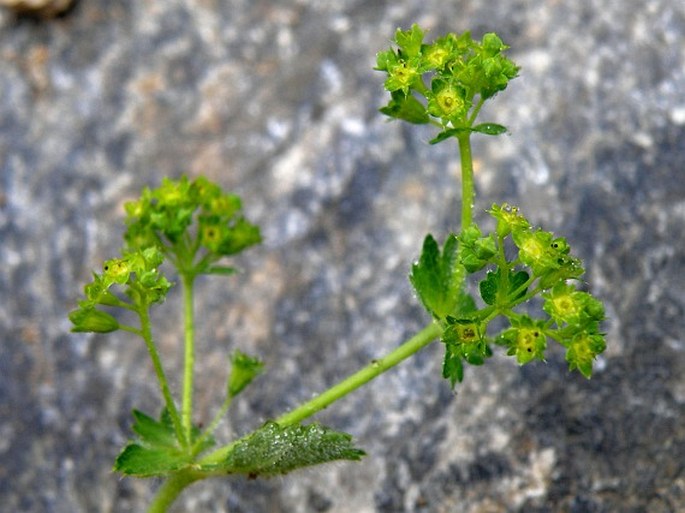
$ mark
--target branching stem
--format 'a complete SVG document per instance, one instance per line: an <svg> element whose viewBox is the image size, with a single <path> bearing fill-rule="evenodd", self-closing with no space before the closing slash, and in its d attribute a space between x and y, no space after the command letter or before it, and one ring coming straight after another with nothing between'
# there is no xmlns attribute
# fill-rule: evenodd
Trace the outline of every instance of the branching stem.
<svg viewBox="0 0 685 513"><path fill-rule="evenodd" d="M373 360L370 364L293 410L277 418L276 422L282 426L287 426L296 424L308 418L377 377L411 356L440 336L443 328L436 322L432 322L423 329L386 356L382 358ZM222 462L239 440L214 451L200 460L198 464L210 466Z"/></svg>

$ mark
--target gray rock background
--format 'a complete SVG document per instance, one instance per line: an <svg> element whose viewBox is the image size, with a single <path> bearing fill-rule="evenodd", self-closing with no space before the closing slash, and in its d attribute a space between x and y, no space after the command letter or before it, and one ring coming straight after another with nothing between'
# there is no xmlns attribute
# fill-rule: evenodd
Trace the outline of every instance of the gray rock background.
<svg viewBox="0 0 685 513"><path fill-rule="evenodd" d="M511 136L475 139L479 210L501 200L518 204L537 223L567 237L585 261L592 290L607 303L609 347L592 381L567 373L562 351L551 350L548 363L520 367L500 354L479 370L471 368L455 396L439 376L441 349L438 343L316 418L353 434L370 455L362 462L336 464L262 482L235 478L198 484L183 495L175 512L524 512L528 513L685 512L685 176L685 3L669 0L557 1L351 1L167 0L163 2L82 0L65 16L43 22L0 11L0 462L0 503L6 512L143 512L156 483L119 478L109 468L130 433L132 407L154 412L161 406L143 344L124 335L80 336L70 334L67 317L91 271L119 250L124 202L168 176L204 174L244 196L247 214L264 228L265 243L238 259L244 273L230 280L202 283L199 289L201 363L196 400L202 420L209 421L223 390L227 356L234 346L263 356L269 373L243 395L219 435L240 434L294 406L396 346L427 322L405 278L426 231L443 238L458 217L456 149L448 144L428 147L431 130L387 122L376 112L385 100L380 73L372 71L376 52L386 47L396 28L418 22L437 35L447 31L498 32L510 47L523 72L481 117L508 125ZM172 299L158 309L158 340L170 375L179 371L178 300Z"/></svg>

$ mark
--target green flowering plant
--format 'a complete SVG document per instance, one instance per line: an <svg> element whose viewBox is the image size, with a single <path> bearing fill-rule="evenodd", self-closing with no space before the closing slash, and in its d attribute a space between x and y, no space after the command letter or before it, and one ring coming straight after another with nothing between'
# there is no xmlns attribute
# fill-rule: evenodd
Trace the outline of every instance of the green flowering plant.
<svg viewBox="0 0 685 513"><path fill-rule="evenodd" d="M431 319L423 329L390 352L292 410L255 428L252 432L221 446L215 438L215 431L238 395L264 372L264 364L256 357L234 350L229 362L224 397L211 422L204 427L194 423L195 328L194 293L199 276L231 276L236 270L227 260L262 241L259 228L243 217L241 198L203 177L164 179L157 189L144 188L139 199L126 204L126 231L120 256L107 260L84 289L84 297L69 315L74 332L106 333L123 330L141 338L148 351L163 400L159 416L133 410L132 436L115 461L114 470L127 476L163 478L148 513L164 513L187 486L202 479L239 474L252 478L281 475L303 467L339 460L360 460L365 452L354 446L351 436L316 423L302 424L308 418L402 362L438 338L445 346L442 374L454 388L463 379L466 365L483 365L494 353L493 346L500 346L521 365L544 359L551 340L564 348L569 368L591 377L594 359L606 349L601 326L605 313L601 302L582 289L583 263L572 252L568 240L533 226L516 207L495 204L487 211L496 228L486 233L473 221L474 191L470 136L475 133L499 136L507 128L492 122L474 124L484 102L504 90L520 69L504 54L508 47L492 32L475 41L468 32L448 35L426 44L423 31L415 24L408 31L397 30L393 47L377 55L377 69L386 73L385 87L391 96L381 113L410 123L435 125L439 131L432 144L456 138L460 149L462 202L460 228L447 235L442 247L430 233L425 238L420 256L412 266L408 278ZM149 310L162 304L175 285L165 275L181 285L183 296L183 363L180 398L173 395L153 333ZM473 277L479 294L476 298L467 284Z"/></svg>
<svg viewBox="0 0 685 513"><path fill-rule="evenodd" d="M581 260L573 255L566 239L532 226L516 207L494 204L488 211L495 224L495 231L485 234L473 220L474 188L470 138L472 134L499 135L507 132L504 126L491 122L475 124L483 103L502 91L520 70L505 54L508 48L496 34L490 32L477 41L468 32L443 36L430 43L424 41L425 32L416 24L408 30L397 29L393 47L378 54L376 69L387 73L384 85L390 96L388 104L379 110L387 116L415 124L432 124L440 129L431 144L456 139L460 149L462 192L461 229L448 236L442 249L431 235L426 236L419 260L412 267L410 280L426 310L443 329L441 339L445 345L443 375L453 386L464 378L464 364L481 365L493 354L492 345L504 346L520 365L544 358L550 339L564 347L569 368L591 377L593 360L605 350L605 340L600 328L604 315L603 305L589 293L577 289L584 271ZM477 275L480 306L468 292L467 281L470 275ZM525 309L536 296L543 299L542 309L534 316ZM507 326L498 333L491 333L491 322L498 317L505 319Z"/></svg>

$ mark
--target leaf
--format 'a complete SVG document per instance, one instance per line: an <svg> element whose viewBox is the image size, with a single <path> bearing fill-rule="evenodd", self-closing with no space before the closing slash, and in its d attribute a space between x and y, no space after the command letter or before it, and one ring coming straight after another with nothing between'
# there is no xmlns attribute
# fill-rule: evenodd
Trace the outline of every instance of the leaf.
<svg viewBox="0 0 685 513"><path fill-rule="evenodd" d="M140 477L146 477L163 475L184 468L193 461L193 455L178 444L171 417L165 408L157 420L138 410L132 411L135 421L132 428L138 439L130 441L115 460L114 470L127 475L134 475ZM209 436L200 446L198 453L214 444L214 440ZM199 436L199 429L193 428L193 440Z"/></svg>
<svg viewBox="0 0 685 513"><path fill-rule="evenodd" d="M499 135L507 132L507 128L501 125L493 123L483 123L470 128L464 128L462 127L446 129L439 133L436 137L429 141L430 144L436 144L457 135L461 132L467 131L472 132L480 133L488 135Z"/></svg>
<svg viewBox="0 0 685 513"><path fill-rule="evenodd" d="M176 436L171 419L166 409L164 409L160 417L160 422L138 410L133 411L135 422L131 429L140 437L140 441L149 445L155 445L168 447L177 446L177 441Z"/></svg>
<svg viewBox="0 0 685 513"><path fill-rule="evenodd" d="M485 279L480 282L479 287L481 297L486 304L491 305L495 305L497 298L497 293L500 287L505 286L505 297L508 302L517 300L524 296L526 292L525 288L520 291L515 297L509 297L512 293L516 291L528 281L529 276L527 272L522 270L508 275L507 283L503 284L500 277L501 271L499 268L495 271L488 271Z"/></svg>
<svg viewBox="0 0 685 513"><path fill-rule="evenodd" d="M429 122L429 117L423 104L416 98L410 94L406 95L400 91L396 91L391 94L391 99L386 107L380 108L380 112L390 117L403 120L415 124L425 124Z"/></svg>
<svg viewBox="0 0 685 513"><path fill-rule="evenodd" d="M462 128L453 128L451 129L447 129L442 131L434 138L429 141L429 144L433 145L441 142L452 137L457 135L459 133L465 130Z"/></svg>
<svg viewBox="0 0 685 513"><path fill-rule="evenodd" d="M493 123L484 123L475 126L471 128L471 131L487 135L491 135L494 136L503 134L507 132L507 128L505 126Z"/></svg>
<svg viewBox="0 0 685 513"><path fill-rule="evenodd" d="M434 238L429 234L425 238L421 255L418 262L413 264L409 278L423 305L432 316L438 319L443 319L449 315L455 315L475 308L472 299L463 290L464 270L458 259L458 245L457 238L453 233L446 239L442 253Z"/></svg>
<svg viewBox="0 0 685 513"><path fill-rule="evenodd" d="M496 272L488 271L485 279L480 282L479 287L481 297L486 304L491 305L495 304L498 286L499 268Z"/></svg>
<svg viewBox="0 0 685 513"><path fill-rule="evenodd" d="M254 378L262 372L264 364L258 359L245 354L239 351L235 351L231 358L231 371L227 387L227 392L230 397L235 397L246 387L251 383Z"/></svg>
<svg viewBox="0 0 685 513"><path fill-rule="evenodd" d="M521 287L529 280L529 275L525 270L521 270L510 276L510 287L509 292L510 294L514 292ZM521 298L527 293L527 288L524 288L511 300L516 300Z"/></svg>
<svg viewBox="0 0 685 513"><path fill-rule="evenodd" d="M172 422L165 408L162 413L159 421L137 410L133 411L135 422L132 429L138 435L138 439L130 442L119 455L115 461L114 470L127 475L133 475L144 477L164 474L184 467L191 461L192 456L183 451L178 444Z"/></svg>
<svg viewBox="0 0 685 513"><path fill-rule="evenodd" d="M275 422L269 421L245 439L238 441L222 465L213 469L234 473L246 474L251 477L281 475L299 468L340 460L360 460L365 452L352 446L352 435L332 430L319 424L297 425L282 427Z"/></svg>
<svg viewBox="0 0 685 513"><path fill-rule="evenodd" d="M122 473L126 475L132 475L140 477L146 477L157 476L182 469L190 463L191 457L178 449L155 447L147 447L134 443L129 443L119 455L115 461L114 470Z"/></svg>

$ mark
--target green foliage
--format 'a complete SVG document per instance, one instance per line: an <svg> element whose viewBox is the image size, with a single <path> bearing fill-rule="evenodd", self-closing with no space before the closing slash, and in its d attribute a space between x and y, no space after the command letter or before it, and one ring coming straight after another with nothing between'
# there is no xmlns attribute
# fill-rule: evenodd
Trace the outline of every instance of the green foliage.
<svg viewBox="0 0 685 513"><path fill-rule="evenodd" d="M179 444L169 412L165 409L157 420L137 410L133 411L135 422L132 428L138 437L126 446L115 461L114 470L123 474L141 477L161 476L189 466L193 460L193 454L189 452ZM204 450L214 445L214 440L210 437L206 437L202 442L198 450ZM199 435L199 431L196 427L193 434L196 439Z"/></svg>
<svg viewBox="0 0 685 513"><path fill-rule="evenodd" d="M352 437L345 433L335 431L318 424L282 426L271 420L247 437L236 443L225 460L212 470L227 473L241 473L251 477L264 476L268 477L287 473L299 468L340 460L359 460L366 454L352 445Z"/></svg>
<svg viewBox="0 0 685 513"><path fill-rule="evenodd" d="M460 35L451 33L430 43L424 43L424 31L415 24L408 30L397 30L394 41L396 47L377 54L377 69L388 74L383 86L391 93L391 100L380 112L390 117L420 124L432 122L442 130L430 143L435 144L465 131L493 135L499 135L506 132L506 128L495 123L473 124L483 102L506 88L509 81L517 76L519 68L503 54L508 48L495 33L485 34L480 41L474 40L468 31Z"/></svg>
<svg viewBox="0 0 685 513"><path fill-rule="evenodd" d="M527 284L530 278L528 272L524 270L519 270L513 273L507 273L505 277L499 268L487 272L486 278L479 283L480 296L487 305L494 305L498 303L502 297L518 300L524 297L527 290Z"/></svg>
<svg viewBox="0 0 685 513"><path fill-rule="evenodd" d="M164 179L158 189L144 189L139 199L126 204L125 244L120 256L106 261L84 290L84 297L69 315L75 332L107 333L120 329L139 335L146 344L165 405L159 420L134 410L133 438L116 458L114 470L125 475L167 478L149 512L162 513L187 484L206 477L239 473L249 477L282 475L298 468L340 460L359 460L365 453L352 445L352 436L317 424L301 425L302 421L401 362L439 336L445 348L442 375L454 386L463 380L465 365L482 365L493 354L491 346L500 345L521 365L544 359L550 341L564 347L569 368L590 378L594 361L607 345L600 326L605 317L603 304L587 292L577 289L584 269L566 239L535 227L514 207L494 204L489 212L496 225L492 233L484 233L473 221L474 186L470 134L501 135L508 129L493 122L474 124L484 102L506 88L520 69L503 54L508 48L495 33L485 34L479 42L468 33L441 36L432 43L424 43L424 31L414 24L409 30L397 30L394 47L377 55L377 69L386 73L385 88L390 94L389 103L381 109L382 114L414 124L432 124L441 130L429 143L434 144L454 137L458 139L462 166L462 225L457 235L451 233L441 247L431 235L426 236L418 262L414 263L409 277L418 297L432 318L431 323L396 349L274 421L270 421L246 436L208 452L215 444L213 434L235 398L264 370L261 360L238 351L232 354L223 403L208 426L202 429L192 424L193 377L195 360L193 286L198 275L232 275L237 271L224 260L261 241L259 228L243 218L241 199L205 178ZM172 285L159 268L166 262L174 268L184 291L184 350L182 407L177 408L153 337L149 313L151 306L163 302ZM129 326L110 313L114 308L138 314L139 327ZM478 304L469 293L468 277L481 295Z"/></svg>
<svg viewBox="0 0 685 513"><path fill-rule="evenodd" d="M162 302L172 285L158 269L163 260L163 256L156 246L129 252L122 257L108 260L103 265L102 274L93 273L93 281L85 286L84 291L85 298L79 302L78 309L71 312L68 317L72 323L74 332L85 332L108 333L122 327L114 316L103 310L102 307L118 307L139 312L148 308L153 304Z"/></svg>
<svg viewBox="0 0 685 513"><path fill-rule="evenodd" d="M494 233L484 235L475 223L464 229L458 237L450 235L441 254L433 236L426 237L420 259L412 268L410 279L427 311L444 326L442 340L445 345L443 375L453 385L463 380L464 364L481 365L492 353L491 344L503 345L521 366L534 360L544 360L548 339L555 340L565 348L569 369L578 370L588 378L592 373L592 362L605 348L604 337L599 328L605 312L602 303L587 292L579 291L567 281L578 280L584 271L579 259L571 254L571 248L565 239L532 226L519 210L506 205L492 205L489 213L497 224ZM468 275L485 271L485 275L478 283L483 306L478 308L464 291L464 282ZM543 300L542 311L537 319L516 311L538 294ZM497 317L505 317L509 326L494 334L488 332L489 325Z"/></svg>
<svg viewBox="0 0 685 513"><path fill-rule="evenodd" d="M127 230L124 236L128 249L155 247L171 259L180 272L193 275L204 274L230 274L234 272L234 268L214 265L224 257L233 255L261 241L259 228L248 221L241 214L242 203L237 195L223 192L219 186L203 177L191 181L184 176L177 180L164 179L160 187L153 190L145 188L139 200L125 204Z"/></svg>
<svg viewBox="0 0 685 513"><path fill-rule="evenodd" d="M182 275L193 277L200 274L229 275L235 273L235 268L218 264L222 258L235 254L261 241L258 227L248 222L241 214L241 200L237 195L223 192L219 186L202 177L191 181L184 176L177 180L164 179L162 185L154 190L144 189L140 198L125 205L128 228L124 237L126 243L122 251L123 256L107 260L103 265L103 273L93 273L93 281L84 287L85 299L79 302L78 309L68 314L75 332L88 332L107 333L124 327L130 331L134 328L120 325L114 316L101 307L117 307L141 313L154 304L162 303L172 285L158 268L167 258Z"/></svg>
<svg viewBox="0 0 685 513"><path fill-rule="evenodd" d="M442 252L434 238L429 234L425 238L421 255L418 262L414 263L409 278L420 300L429 313L436 319L441 320L450 315L457 315L468 312L474 308L473 300L463 291L464 267L458 263L457 238L453 234L447 237Z"/></svg>

